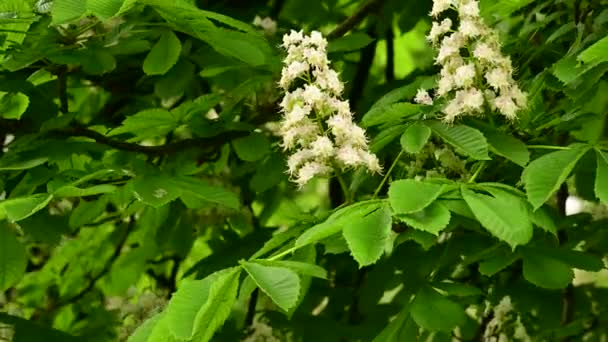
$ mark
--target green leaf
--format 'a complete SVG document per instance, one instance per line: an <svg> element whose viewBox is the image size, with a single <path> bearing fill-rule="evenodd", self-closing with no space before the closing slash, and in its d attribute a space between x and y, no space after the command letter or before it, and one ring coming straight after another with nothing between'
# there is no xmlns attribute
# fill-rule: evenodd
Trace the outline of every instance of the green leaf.
<svg viewBox="0 0 608 342"><path fill-rule="evenodd" d="M447 143L455 147L457 152L467 155L478 160L489 160L488 153L488 144L483 134L478 129L463 125L449 125L436 121L424 122L436 134Z"/></svg>
<svg viewBox="0 0 608 342"><path fill-rule="evenodd" d="M135 331L128 339L127 342L147 342L154 328L159 321L163 318L163 314L158 313L153 316L149 318L140 325Z"/></svg>
<svg viewBox="0 0 608 342"><path fill-rule="evenodd" d="M87 0L86 2L88 10L96 16L102 20L106 20L116 15L122 7L125 0Z"/></svg>
<svg viewBox="0 0 608 342"><path fill-rule="evenodd" d="M522 176L529 202L533 205L534 209L537 209L545 203L549 198L566 180L578 161L590 148L590 146L581 144L572 144L568 150L562 150L547 154L531 162L525 169Z"/></svg>
<svg viewBox="0 0 608 342"><path fill-rule="evenodd" d="M389 189L388 194L389 201L393 210L397 214L407 214L417 212L428 206L438 198L445 189L445 185L410 179L403 179L392 182Z"/></svg>
<svg viewBox="0 0 608 342"><path fill-rule="evenodd" d="M111 131L109 135L112 136L126 133L130 133L136 136L140 139L150 138L163 136L176 128L178 123L174 116L168 111L164 109L156 108L158 109L149 109L141 111L133 115L127 117L123 122L121 126Z"/></svg>
<svg viewBox="0 0 608 342"><path fill-rule="evenodd" d="M376 153L380 152L383 148L389 144L400 135L402 135L405 129L406 125L394 125L396 126L391 126L381 131L374 137L370 144L370 151Z"/></svg>
<svg viewBox="0 0 608 342"><path fill-rule="evenodd" d="M465 284L453 282L443 281L441 282L436 282L432 283L432 287L448 293L448 295L463 297L470 296L475 296L483 294L478 288Z"/></svg>
<svg viewBox="0 0 608 342"><path fill-rule="evenodd" d="M431 130L426 126L419 123L415 123L407 128L400 140L401 145L406 152L411 153L419 153L429 140L431 134Z"/></svg>
<svg viewBox="0 0 608 342"><path fill-rule="evenodd" d="M236 153L239 158L245 161L256 161L262 159L270 150L270 143L264 134L254 132L248 136L236 139L231 142Z"/></svg>
<svg viewBox="0 0 608 342"><path fill-rule="evenodd" d="M79 197L88 196L105 193L110 193L115 191L119 188L110 184L101 184L85 188L80 188L75 186L69 185L63 186L54 191L53 195L57 197Z"/></svg>
<svg viewBox="0 0 608 342"><path fill-rule="evenodd" d="M528 163L530 156L527 146L521 141L511 136L496 132L492 132L490 133L486 132L486 137L492 152L504 157L523 167Z"/></svg>
<svg viewBox="0 0 608 342"><path fill-rule="evenodd" d="M0 117L7 119L20 119L22 115L26 112L30 102L29 97L24 94L19 92L13 93L8 93L0 92Z"/></svg>
<svg viewBox="0 0 608 342"><path fill-rule="evenodd" d="M171 177L161 174L156 175L145 175L135 178L132 182L135 195L138 199L146 204L157 208L165 205L179 197L182 193L181 187L173 183Z"/></svg>
<svg viewBox="0 0 608 342"><path fill-rule="evenodd" d="M341 37L335 40L330 41L328 45L327 50L329 53L347 51L353 51L361 49L369 44L375 40L365 33L357 32L351 34Z"/></svg>
<svg viewBox="0 0 608 342"><path fill-rule="evenodd" d="M574 274L570 266L563 262L532 249L524 249L523 268L523 272L524 278L533 284L543 288L552 289L559 289L564 288L570 284L573 278Z"/></svg>
<svg viewBox="0 0 608 342"><path fill-rule="evenodd" d="M87 9L86 6L86 1L80 0L54 0L51 11L53 25L59 25L79 18L84 15Z"/></svg>
<svg viewBox="0 0 608 342"><path fill-rule="evenodd" d="M361 122L364 127L369 127L387 123L397 122L414 115L421 113L421 106L407 102L398 102L374 108L367 112L363 117Z"/></svg>
<svg viewBox="0 0 608 342"><path fill-rule="evenodd" d="M490 277L494 275L512 264L519 259L519 255L515 254L508 250L501 250L489 258L479 263L479 272L483 275Z"/></svg>
<svg viewBox="0 0 608 342"><path fill-rule="evenodd" d="M243 267L259 288L271 298L275 304L285 311L291 309L297 302L300 290L300 281L297 273L287 268L270 266L265 266L252 262L241 262Z"/></svg>
<svg viewBox="0 0 608 342"><path fill-rule="evenodd" d="M5 200L0 203L0 212L4 211L9 219L13 221L19 221L32 215L45 207L50 202L53 197L53 194L41 193L39 194Z"/></svg>
<svg viewBox="0 0 608 342"><path fill-rule="evenodd" d="M259 66L265 64L266 58L264 41L260 42L258 38L251 34L220 29L207 32L204 40L210 44L216 51L223 55L235 58L252 66Z"/></svg>
<svg viewBox="0 0 608 342"><path fill-rule="evenodd" d="M27 256L25 247L18 241L16 236L6 223L0 223L0 293L2 293L19 282L25 273L27 262Z"/></svg>
<svg viewBox="0 0 608 342"><path fill-rule="evenodd" d="M601 257L584 252L561 247L548 247L536 246L527 248L527 250L537 254L541 254L550 258L563 262L573 268L575 268L588 271L597 272L604 268L604 264Z"/></svg>
<svg viewBox="0 0 608 342"><path fill-rule="evenodd" d="M178 38L173 31L166 30L162 33L157 43L155 44L146 57L143 64L143 70L148 75L163 75L173 67L178 61L182 46Z"/></svg>
<svg viewBox="0 0 608 342"><path fill-rule="evenodd" d="M231 268L214 273L201 280L187 280L183 281L166 308L163 320L166 320L172 335L180 340L189 340L195 337L201 341L208 341L214 333L228 316L237 291L238 283L239 268ZM217 310L217 316L213 317L213 310Z"/></svg>
<svg viewBox="0 0 608 342"><path fill-rule="evenodd" d="M82 341L82 337L76 337L59 330L49 328L47 325L38 324L32 320L27 320L20 317L10 315L0 312L0 333L4 341L27 342L35 342L43 340L46 342L77 342ZM14 339L4 339L4 337L12 337L11 332L14 332ZM60 316L59 312L57 316L58 318Z"/></svg>
<svg viewBox="0 0 608 342"><path fill-rule="evenodd" d="M550 214L547 207L541 207L534 211L530 217L533 223L545 231L554 235L557 236L557 227L553 218Z"/></svg>
<svg viewBox="0 0 608 342"><path fill-rule="evenodd" d="M351 224L356 220L360 220L366 216L379 209L383 206L383 200L372 200L359 202L336 211L323 222L312 227L305 231L301 236L296 239L295 246L299 248L306 245L317 242L340 232L345 227Z"/></svg>
<svg viewBox="0 0 608 342"><path fill-rule="evenodd" d="M357 261L360 267L375 263L382 255L391 232L392 222L391 212L388 205L382 205L380 208L366 215L359 219L352 220L351 223L343 228L343 235L355 260Z"/></svg>
<svg viewBox="0 0 608 342"><path fill-rule="evenodd" d="M456 327L464 324L466 320L466 315L462 307L457 303L440 294L435 290L428 286L423 286L417 293L411 305L411 315L415 322L422 327L430 331L438 331L449 332Z"/></svg>
<svg viewBox="0 0 608 342"><path fill-rule="evenodd" d="M418 337L418 332L419 328L411 318L409 305L406 305L392 321L374 338L373 342L388 342L411 341L416 341Z"/></svg>
<svg viewBox="0 0 608 342"><path fill-rule="evenodd" d="M11 163L7 165L1 165L0 163L0 171L4 171L23 170L30 169L43 164L47 162L49 158L47 157L41 157L37 158L23 161L19 161Z"/></svg>
<svg viewBox="0 0 608 342"><path fill-rule="evenodd" d="M451 217L450 211L445 206L438 202L434 202L420 211L408 214L397 214L396 217L414 228L436 235L449 224Z"/></svg>
<svg viewBox="0 0 608 342"><path fill-rule="evenodd" d="M240 202L237 194L221 186L212 184L205 180L192 177L183 176L179 177L171 178L171 183L180 188L182 192L182 196L187 195L197 198L204 201L224 206L228 208L237 209L240 207Z"/></svg>
<svg viewBox="0 0 608 342"><path fill-rule="evenodd" d="M532 237L533 231L533 227L529 217L530 212L524 199L505 191L491 190L494 197L476 193L462 186L461 192L464 199L477 219L486 230L501 240L506 242L513 248L518 245L522 245L528 243Z"/></svg>
<svg viewBox="0 0 608 342"><path fill-rule="evenodd" d="M323 279L327 279L327 271L321 267L317 265L309 263L297 261L285 260L261 260L257 260L251 261L265 266L270 266L286 268L290 269L298 273L298 274L315 277Z"/></svg>
<svg viewBox="0 0 608 342"><path fill-rule="evenodd" d="M578 55L577 59L584 63L597 65L597 64L608 61L608 35L593 44Z"/></svg>
<svg viewBox="0 0 608 342"><path fill-rule="evenodd" d="M603 152L596 148L597 168L594 189L595 194L598 199L604 204L608 204L608 156Z"/></svg>

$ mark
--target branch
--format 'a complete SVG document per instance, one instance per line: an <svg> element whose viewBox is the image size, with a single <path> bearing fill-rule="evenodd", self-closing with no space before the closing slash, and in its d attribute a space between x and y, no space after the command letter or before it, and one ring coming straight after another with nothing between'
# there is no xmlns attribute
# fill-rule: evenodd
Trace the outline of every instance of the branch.
<svg viewBox="0 0 608 342"><path fill-rule="evenodd" d="M219 146L230 140L247 135L249 132L241 131L232 131L226 132L217 136L205 138L195 138L183 140L158 146L145 146L133 143L129 143L110 138L98 132L89 129L85 127L77 127L57 129L49 131L49 134L57 135L67 137L85 137L93 139L96 143L109 146L115 149L146 154L152 156L156 156L169 154L192 148L206 148Z"/></svg>
<svg viewBox="0 0 608 342"><path fill-rule="evenodd" d="M339 38L341 37L351 30L370 14L380 8L383 3L383 0L369 0L364 4L349 17L337 26L333 31L328 34L327 39L333 39Z"/></svg>

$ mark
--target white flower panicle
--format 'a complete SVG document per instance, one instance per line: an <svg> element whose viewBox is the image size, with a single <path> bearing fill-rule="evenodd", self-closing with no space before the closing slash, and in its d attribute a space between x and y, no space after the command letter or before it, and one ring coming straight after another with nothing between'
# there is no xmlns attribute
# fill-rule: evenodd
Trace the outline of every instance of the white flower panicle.
<svg viewBox="0 0 608 342"><path fill-rule="evenodd" d="M512 77L513 69L510 58L502 55L497 33L486 25L480 16L478 0L435 0L430 15L437 19L432 26L427 38L438 51L435 62L441 66L440 78L435 89L435 95L448 100L442 110L445 121L451 122L459 116L481 114L486 108L496 110L510 120L516 119L518 111L526 107L526 94L522 92ZM452 20L448 18L439 21L439 15L451 9L458 13L458 24L455 32ZM415 98L415 102L428 105L434 103L426 91L420 90Z"/></svg>
<svg viewBox="0 0 608 342"><path fill-rule="evenodd" d="M344 86L335 70L331 69L326 50L327 42L319 32L314 31L309 35L305 35L301 32L292 31L283 37L282 47L288 51L279 84L285 94L280 104L283 115L280 125L279 132L283 140L282 145L285 149L294 151L287 161L288 172L294 181L301 187L316 176L329 176L337 168L344 170L363 166L372 172L381 172L381 167L376 156L369 151L365 130L353 123L353 116L348 102L340 98Z"/></svg>
<svg viewBox="0 0 608 342"><path fill-rule="evenodd" d="M263 30L265 34L269 36L273 36L276 33L277 29L277 25L276 21L275 21L269 17L261 18L260 16L256 16L253 21L253 25L259 27Z"/></svg>

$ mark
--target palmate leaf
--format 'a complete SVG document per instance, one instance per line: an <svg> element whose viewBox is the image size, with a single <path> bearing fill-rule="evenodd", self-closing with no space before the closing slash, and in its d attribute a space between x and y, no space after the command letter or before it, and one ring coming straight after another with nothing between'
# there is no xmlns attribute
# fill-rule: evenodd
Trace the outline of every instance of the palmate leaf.
<svg viewBox="0 0 608 342"><path fill-rule="evenodd" d="M126 133L130 133L141 139L166 136L164 135L176 128L178 123L177 119L167 110L159 108L143 110L133 115L127 117L123 122L121 126L111 131L109 135L112 136Z"/></svg>
<svg viewBox="0 0 608 342"><path fill-rule="evenodd" d="M488 153L488 144L486 139L480 131L471 127L463 125L449 125L436 121L429 121L424 123L437 135L447 143L455 147L456 151L464 154L478 160L489 160Z"/></svg>
<svg viewBox="0 0 608 342"><path fill-rule="evenodd" d="M446 228L450 221L451 217L450 211L442 204L437 202L435 202L419 211L408 214L400 214L396 215L397 218L414 228L420 230L436 235L445 228Z"/></svg>
<svg viewBox="0 0 608 342"><path fill-rule="evenodd" d="M144 61L143 68L144 72L148 75L162 75L169 71L178 61L182 46L180 41L173 31L165 30L161 35L157 43L151 49Z"/></svg>
<svg viewBox="0 0 608 342"><path fill-rule="evenodd" d="M390 236L392 223L391 210L386 203L376 210L360 218L354 219L347 225L343 228L343 235L354 258L358 263L360 267L375 263L382 255L387 242Z"/></svg>
<svg viewBox="0 0 608 342"><path fill-rule="evenodd" d="M533 161L527 166L522 175L522 180L524 183L529 202L533 205L534 209L536 209L543 205L568 177L579 160L591 147L583 144L574 144L569 146L569 150L563 150L547 154Z"/></svg>
<svg viewBox="0 0 608 342"><path fill-rule="evenodd" d="M241 262L242 267L244 268L260 289L270 297L276 305L285 311L288 311L296 305L300 291L300 280L297 273L288 268L272 266L266 266L253 262Z"/></svg>
<svg viewBox="0 0 608 342"><path fill-rule="evenodd" d="M391 183L388 193L389 201L395 214L408 214L417 212L425 208L437 199L445 189L445 185L410 179L402 179Z"/></svg>
<svg viewBox="0 0 608 342"><path fill-rule="evenodd" d="M524 199L505 191L492 189L493 196L490 196L477 193L463 186L461 189L462 196L481 225L493 235L501 240L506 242L513 248L528 243L532 237L533 231L533 227L530 218L530 212Z"/></svg>
<svg viewBox="0 0 608 342"><path fill-rule="evenodd" d="M0 222L0 293L13 286L22 278L26 270L27 258L25 247L18 241L16 236L12 230L8 226L5 222Z"/></svg>

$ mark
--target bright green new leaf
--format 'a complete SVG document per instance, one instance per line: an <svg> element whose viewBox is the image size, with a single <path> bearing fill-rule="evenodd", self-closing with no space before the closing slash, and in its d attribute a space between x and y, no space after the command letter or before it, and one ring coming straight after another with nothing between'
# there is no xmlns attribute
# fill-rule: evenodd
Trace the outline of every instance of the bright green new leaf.
<svg viewBox="0 0 608 342"><path fill-rule="evenodd" d="M137 136L140 139L158 137L162 137L177 127L178 122L174 116L167 110L158 108L159 109L147 109L127 117L123 122L121 126L111 131L109 135L112 136L126 133L130 133Z"/></svg>
<svg viewBox="0 0 608 342"><path fill-rule="evenodd" d="M327 271L320 266L313 264L304 262L288 260L265 260L256 260L252 261L260 264L266 266L272 266L286 268L290 269L298 273L298 274L315 277L323 279L327 279Z"/></svg>
<svg viewBox="0 0 608 342"><path fill-rule="evenodd" d="M59 25L79 18L84 15L87 9L86 6L87 1L81 0L54 0L51 11L52 19L53 17L52 24L55 25Z"/></svg>
<svg viewBox="0 0 608 342"><path fill-rule="evenodd" d="M482 295L482 292L477 288L466 284L448 281L442 281L440 282L435 282L431 284L433 288L446 292L449 295L461 297Z"/></svg>
<svg viewBox="0 0 608 342"><path fill-rule="evenodd" d="M42 157L33 159L30 160L18 161L4 165L0 164L0 171L1 171L24 170L33 168L37 166L41 165L47 162L49 158L47 157Z"/></svg>
<svg viewBox="0 0 608 342"><path fill-rule="evenodd" d="M596 65L603 62L608 61L608 35L593 44L578 55L577 59L583 63Z"/></svg>
<svg viewBox="0 0 608 342"><path fill-rule="evenodd" d="M87 0L86 2L88 10L96 16L102 20L106 20L116 15L122 7L125 0Z"/></svg>
<svg viewBox="0 0 608 342"><path fill-rule="evenodd" d="M233 140L232 143L234 149L239 158L245 161L255 161L259 160L265 156L270 150L270 143L266 136L260 133L255 133L254 131L251 135Z"/></svg>
<svg viewBox="0 0 608 342"><path fill-rule="evenodd" d="M537 209L545 203L549 198L561 185L567 178L579 160L590 148L590 146L581 144L572 144L568 150L562 150L547 154L531 162L526 168L522 176L529 202L533 205L534 209Z"/></svg>
<svg viewBox="0 0 608 342"><path fill-rule="evenodd" d="M555 222L553 218L550 214L547 207L544 206L534 211L530 217L533 223L545 231L557 236L557 227Z"/></svg>
<svg viewBox="0 0 608 342"><path fill-rule="evenodd" d="M75 186L69 185L63 186L54 191L53 195L57 197L78 197L89 196L98 194L114 192L119 188L114 185L108 184L101 184L85 188L80 188Z"/></svg>
<svg viewBox="0 0 608 342"><path fill-rule="evenodd" d="M30 102L28 96L20 92L12 93L8 93L0 92L0 117L7 119L20 119L22 115L26 112Z"/></svg>
<svg viewBox="0 0 608 342"><path fill-rule="evenodd" d="M143 63L143 70L148 75L160 75L164 74L168 71L177 63L182 47L180 41L173 31L166 30L162 33L158 41L149 52Z"/></svg>
<svg viewBox="0 0 608 342"><path fill-rule="evenodd" d="M363 126L368 127L374 126L386 123L398 122L408 117L421 113L421 106L407 102L399 102L385 105L374 108L367 112L363 117L361 122Z"/></svg>
<svg viewBox="0 0 608 342"><path fill-rule="evenodd" d="M552 289L559 289L564 288L570 284L573 278L574 274L570 266L562 261L551 257L531 249L524 249L523 268L523 272L524 278L533 284L543 288Z"/></svg>
<svg viewBox="0 0 608 342"><path fill-rule="evenodd" d="M359 220L379 209L384 205L382 200L371 200L367 201L359 202L336 211L323 222L312 227L307 230L296 240L295 245L297 247L301 247L305 245L317 242L340 232L343 228L357 220Z"/></svg>
<svg viewBox="0 0 608 342"><path fill-rule="evenodd" d="M268 295L272 299L275 304L285 311L291 309L297 302L300 290L300 280L297 273L288 268L269 266L265 266L252 262L241 262L242 266L262 291Z"/></svg>
<svg viewBox="0 0 608 342"><path fill-rule="evenodd" d="M365 33L356 32L351 34L341 37L335 40L330 41L326 50L330 53L334 52L353 51L361 49L369 44L375 40Z"/></svg>
<svg viewBox="0 0 608 342"><path fill-rule="evenodd" d="M32 215L45 207L50 202L53 197L53 194L41 193L33 195L0 201L0 212L4 211L9 219L13 221L19 221Z"/></svg>
<svg viewBox="0 0 608 342"><path fill-rule="evenodd" d="M523 167L528 163L530 156L527 146L521 141L509 135L496 132L487 133L487 131L485 135L486 137L491 151L510 160L515 163Z"/></svg>
<svg viewBox="0 0 608 342"><path fill-rule="evenodd" d="M438 198L445 189L445 185L410 179L402 179L391 183L388 193L389 201L395 214L406 214L418 212L428 206Z"/></svg>
<svg viewBox="0 0 608 342"><path fill-rule="evenodd" d="M426 126L419 123L415 123L407 128L401 137L400 142L402 147L406 152L411 153L419 153L426 144L431 134L431 130Z"/></svg>
<svg viewBox="0 0 608 342"><path fill-rule="evenodd" d="M181 187L173 184L172 179L169 175L160 174L158 175L144 175L136 177L132 182L135 195L137 198L146 204L157 208L165 205L179 197L182 193Z"/></svg>
<svg viewBox="0 0 608 342"><path fill-rule="evenodd" d="M443 205L441 203L435 202L421 210L410 214L397 214L396 217L414 228L436 235L449 224L451 217L450 211Z"/></svg>
<svg viewBox="0 0 608 342"><path fill-rule="evenodd" d="M604 204L608 204L608 157L605 153L598 149L596 149L597 168L594 189L596 197Z"/></svg>
<svg viewBox="0 0 608 342"><path fill-rule="evenodd" d="M436 134L447 143L455 147L457 152L462 153L474 159L481 160L489 160L488 153L488 144L486 139L480 131L471 127L463 125L449 125L436 121L424 122Z"/></svg>
<svg viewBox="0 0 608 342"><path fill-rule="evenodd" d="M388 205L385 204L376 210L360 218L354 219L342 229L343 235L354 258L358 263L360 267L375 263L383 254L386 243L390 236L392 223L391 211Z"/></svg>
<svg viewBox="0 0 608 342"><path fill-rule="evenodd" d="M128 339L127 342L148 342L150 336L153 330L156 325L163 317L163 313L158 313L153 316L149 318L140 325L135 331Z"/></svg>
<svg viewBox="0 0 608 342"><path fill-rule="evenodd" d="M465 187L461 187L462 196L481 225L493 235L501 240L507 242L513 249L518 245L524 245L532 238L533 232L533 227L529 216L530 212L524 199L505 191L492 190L494 197L473 192Z"/></svg>
<svg viewBox="0 0 608 342"><path fill-rule="evenodd" d="M449 332L454 328L463 324L466 320L466 315L461 305L445 297L429 286L423 286L417 293L411 305L410 311L412 317L417 324L426 329L432 331L440 331Z"/></svg>
<svg viewBox="0 0 608 342"><path fill-rule="evenodd" d="M17 239L14 233L5 222L0 224L0 293L1 293L18 283L25 273L27 261L26 248Z"/></svg>
<svg viewBox="0 0 608 342"><path fill-rule="evenodd" d="M192 196L204 201L224 206L228 208L237 209L240 207L240 201L237 194L219 185L215 185L203 179L192 177L182 176L180 177L175 177L170 180L172 184L181 189L183 195L187 195Z"/></svg>

